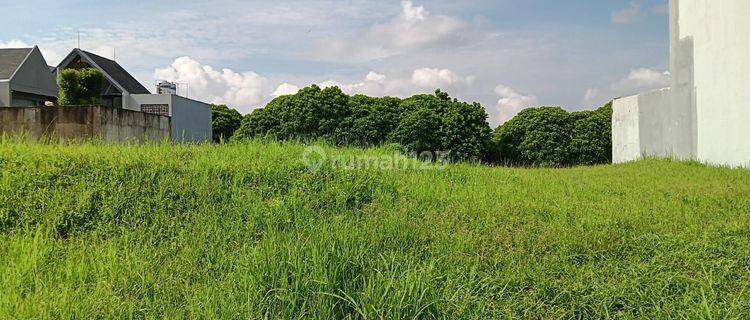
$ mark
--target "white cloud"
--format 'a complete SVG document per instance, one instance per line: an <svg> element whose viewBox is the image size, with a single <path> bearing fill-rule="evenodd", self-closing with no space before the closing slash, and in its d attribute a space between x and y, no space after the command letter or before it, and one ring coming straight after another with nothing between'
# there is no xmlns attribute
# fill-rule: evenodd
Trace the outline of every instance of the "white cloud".
<svg viewBox="0 0 750 320"><path fill-rule="evenodd" d="M370 38L394 49L401 48L417 47L428 46L445 42L452 42L459 35L459 31L465 28L466 24L463 20L453 17L441 15L432 15L422 6L416 6L410 1L406 0L401 2L402 10L402 14L390 22L380 25L376 25L371 28L368 33Z"/></svg>
<svg viewBox="0 0 750 320"><path fill-rule="evenodd" d="M627 24L633 22L638 16L640 14L641 8L640 4L631 1L629 8L623 9L612 13L612 23L617 24Z"/></svg>
<svg viewBox="0 0 750 320"><path fill-rule="evenodd" d="M47 63L51 65L56 65L63 57L60 51L56 48L52 48L43 44L40 44L39 48ZM34 44L30 44L24 41L20 40L10 40L5 42L0 41L0 48L30 48L34 46Z"/></svg>
<svg viewBox="0 0 750 320"><path fill-rule="evenodd" d="M526 108L536 106L538 105L538 98L533 95L524 94L510 87L501 84L496 87L494 91L500 98L497 103L496 108L498 113L499 121L501 124L511 119L521 111Z"/></svg>
<svg viewBox="0 0 750 320"><path fill-rule="evenodd" d="M420 93L427 93L431 92L437 88L446 89L453 89L470 85L475 81L473 76L463 77L448 69L426 68L421 69L417 69L409 73L397 72L388 76L372 71L367 74L362 80L351 82L343 82L331 79L318 83L321 88L338 86L343 92L350 94L363 94L373 96L388 96L405 97Z"/></svg>
<svg viewBox="0 0 750 320"><path fill-rule="evenodd" d="M6 42L0 41L0 48L29 48L34 46L30 45L22 41L18 40L11 40Z"/></svg>
<svg viewBox="0 0 750 320"><path fill-rule="evenodd" d="M617 82L614 86L617 89L624 90L633 88L637 89L650 88L660 88L666 86L669 79L669 72L661 72L646 68L639 68L631 71L627 77Z"/></svg>
<svg viewBox="0 0 750 320"><path fill-rule="evenodd" d="M411 0L402 0L400 14L385 23L372 25L364 31L353 34L338 34L325 40L321 45L320 59L329 60L338 60L342 59L355 60L368 60L384 58L417 49L455 45L462 42L464 32L469 24L463 20L456 17L432 14L422 6L416 6Z"/></svg>
<svg viewBox="0 0 750 320"><path fill-rule="evenodd" d="M266 83L265 78L253 72L238 73L230 69L215 70L212 66L204 65L189 57L179 57L171 65L165 68L155 70L154 78L189 84L190 97L212 103L223 103L236 108L241 112L246 113L260 106L264 101L263 91Z"/></svg>
<svg viewBox="0 0 750 320"><path fill-rule="evenodd" d="M292 95L297 93L300 89L298 86L292 84L286 83L282 83L277 87L273 93L271 93L271 96L276 97L286 95Z"/></svg>
<svg viewBox="0 0 750 320"><path fill-rule="evenodd" d="M328 80L320 83L319 86L323 88L330 87L339 87L344 92L348 94L364 94L376 96L381 95L387 95L390 85L387 76L371 71L365 77L362 81L351 83L344 83L333 80Z"/></svg>
<svg viewBox="0 0 750 320"><path fill-rule="evenodd" d="M616 81L604 88L589 88L584 95L584 104L589 105L600 105L615 98L637 94L661 88L668 86L670 76L669 72L661 72L646 68L638 68L631 71L628 76Z"/></svg>
<svg viewBox="0 0 750 320"><path fill-rule="evenodd" d="M377 73L373 71L370 71L364 80L378 83L384 83L387 78L385 75Z"/></svg>
<svg viewBox="0 0 750 320"><path fill-rule="evenodd" d="M414 85L424 88L430 88L434 89L439 88L449 88L459 84L464 84L468 85L472 84L474 80L474 76L462 77L449 69L425 68L418 69L413 72L411 80Z"/></svg>

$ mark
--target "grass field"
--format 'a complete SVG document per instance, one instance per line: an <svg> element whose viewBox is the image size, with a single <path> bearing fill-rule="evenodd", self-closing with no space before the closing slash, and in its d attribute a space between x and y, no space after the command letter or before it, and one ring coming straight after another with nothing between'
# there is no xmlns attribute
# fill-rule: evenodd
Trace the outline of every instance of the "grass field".
<svg viewBox="0 0 750 320"><path fill-rule="evenodd" d="M347 319L650 318L694 318L717 319L750 317L750 171L705 167L700 164L650 160L625 165L558 169L521 169L452 164L443 170L348 170L327 165L312 173L302 161L303 144L253 141L242 145L200 146L109 146L92 143L72 146L29 144L5 139L0 144L0 318L188 318ZM390 150L327 149L328 154L381 156L392 154Z"/></svg>

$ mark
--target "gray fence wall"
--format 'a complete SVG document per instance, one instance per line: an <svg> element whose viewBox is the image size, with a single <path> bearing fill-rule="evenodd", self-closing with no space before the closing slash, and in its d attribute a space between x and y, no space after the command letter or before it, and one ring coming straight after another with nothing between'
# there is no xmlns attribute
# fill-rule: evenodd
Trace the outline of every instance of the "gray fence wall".
<svg viewBox="0 0 750 320"><path fill-rule="evenodd" d="M141 110L141 106L145 104L162 104L169 105L171 119L172 139L179 142L207 142L212 140L212 119L211 108L209 104L175 95L169 94L134 94L129 96L128 101L128 108L135 110Z"/></svg>
<svg viewBox="0 0 750 320"><path fill-rule="evenodd" d="M91 138L100 138L108 142L133 141L158 141L170 138L171 130L171 121L168 117L122 109L95 106L93 107L0 107L0 133L18 134L22 133L34 138L49 137L65 140L77 140Z"/></svg>

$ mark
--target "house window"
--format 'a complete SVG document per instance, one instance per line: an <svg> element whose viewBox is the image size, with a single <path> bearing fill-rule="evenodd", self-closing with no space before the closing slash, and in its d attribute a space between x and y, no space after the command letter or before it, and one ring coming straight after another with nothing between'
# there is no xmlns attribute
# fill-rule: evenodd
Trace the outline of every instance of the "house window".
<svg viewBox="0 0 750 320"><path fill-rule="evenodd" d="M153 114L156 114L164 116L169 116L169 105L167 104L141 104L140 106L141 108L141 112Z"/></svg>

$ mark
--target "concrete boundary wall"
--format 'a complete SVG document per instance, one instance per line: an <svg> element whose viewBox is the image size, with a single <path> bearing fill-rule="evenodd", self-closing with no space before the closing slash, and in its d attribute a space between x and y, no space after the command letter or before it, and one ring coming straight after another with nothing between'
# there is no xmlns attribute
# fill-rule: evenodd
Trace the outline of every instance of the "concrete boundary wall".
<svg viewBox="0 0 750 320"><path fill-rule="evenodd" d="M685 103L684 95L670 88L665 88L640 95L616 99L613 103L613 118L612 122L613 134L613 163L620 163L637 160L645 156L658 157L666 157L686 160L694 158L693 143L695 136L692 126L690 113L683 108L690 105Z"/></svg>
<svg viewBox="0 0 750 320"><path fill-rule="evenodd" d="M170 138L171 130L171 119L168 117L122 109L96 106L86 107L81 106L71 107L0 107L0 133L15 134L24 134L34 138L47 137L64 140L80 140L94 138L100 138L107 142L138 141L159 141Z"/></svg>

